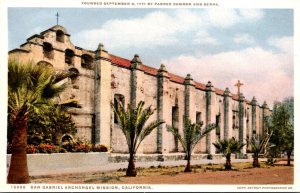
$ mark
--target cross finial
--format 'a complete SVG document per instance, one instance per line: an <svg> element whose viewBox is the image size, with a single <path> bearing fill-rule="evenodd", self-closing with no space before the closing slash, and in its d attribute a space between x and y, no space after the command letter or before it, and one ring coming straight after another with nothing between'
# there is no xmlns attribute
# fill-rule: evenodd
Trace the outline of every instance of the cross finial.
<svg viewBox="0 0 300 193"><path fill-rule="evenodd" d="M233 86L236 86L238 89L238 95L240 95L240 88L243 84L244 86L244 84L240 82L240 80L238 80L238 82Z"/></svg>
<svg viewBox="0 0 300 193"><path fill-rule="evenodd" d="M58 22L59 16L58 11L55 16L56 16L57 24L58 26Z"/></svg>

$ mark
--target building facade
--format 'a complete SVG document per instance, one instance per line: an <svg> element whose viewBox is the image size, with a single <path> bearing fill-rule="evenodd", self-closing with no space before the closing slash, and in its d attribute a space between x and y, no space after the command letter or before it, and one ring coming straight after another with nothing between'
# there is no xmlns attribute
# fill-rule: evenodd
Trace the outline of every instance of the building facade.
<svg viewBox="0 0 300 193"><path fill-rule="evenodd" d="M75 108L70 111L77 128L77 134L72 137L88 140L94 143L107 145L115 152L123 153L127 152L127 143L112 110L111 103L115 105L118 100L125 104L129 103L135 105L140 101L145 101L146 106L150 105L157 110L151 117L149 121L160 119L166 122L155 130L147 137L139 148L138 153L150 154L155 153L166 154L183 151L181 147L171 133L167 132L166 124L179 128L179 132L183 132L183 121L185 116L197 123L203 122L204 126L210 123L215 123L218 127L199 142L196 147L194 153L204 153L215 154L216 152L212 143L220 139L227 139L233 137L245 142L247 136L251 137L254 134L261 134L265 131L264 118L271 112L266 103L260 106L254 96L251 101L245 99L242 93L233 95L228 89L222 90L214 87L211 82L204 84L194 81L190 74L184 78L168 72L164 65L157 69L144 65L139 56L135 54L132 60L125 59L114 55L105 50L103 45L100 43L96 51L87 50L73 45L69 35L64 27L58 25L30 37L20 47L9 52L9 58L25 62L31 61L37 64L45 64L50 65L58 71L70 71L73 75L66 81L68 85L66 90L60 97L61 101L72 99L79 101L81 108ZM245 146L242 153L247 153Z"/></svg>

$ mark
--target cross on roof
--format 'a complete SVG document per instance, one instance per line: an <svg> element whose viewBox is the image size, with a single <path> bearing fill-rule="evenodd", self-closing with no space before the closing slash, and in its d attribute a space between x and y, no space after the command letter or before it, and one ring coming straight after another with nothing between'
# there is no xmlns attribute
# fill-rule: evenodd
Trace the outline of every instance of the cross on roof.
<svg viewBox="0 0 300 193"><path fill-rule="evenodd" d="M57 24L58 26L58 22L59 16L58 11L55 16L56 16Z"/></svg>
<svg viewBox="0 0 300 193"><path fill-rule="evenodd" d="M238 89L238 95L240 95L240 88L243 84L244 86L244 84L240 82L240 80L238 80L238 82L233 86L236 86Z"/></svg>

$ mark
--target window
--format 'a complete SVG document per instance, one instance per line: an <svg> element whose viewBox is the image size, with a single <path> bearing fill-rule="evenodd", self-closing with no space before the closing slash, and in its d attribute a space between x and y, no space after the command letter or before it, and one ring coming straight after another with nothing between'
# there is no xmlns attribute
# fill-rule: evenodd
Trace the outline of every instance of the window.
<svg viewBox="0 0 300 193"><path fill-rule="evenodd" d="M233 114L232 123L233 124L232 128L234 129L238 129L239 127L239 111L233 110Z"/></svg>
<svg viewBox="0 0 300 193"><path fill-rule="evenodd" d="M77 85L79 77L79 72L76 68L73 68L69 69L69 70L71 82L73 84L73 88L78 89L79 89L79 86Z"/></svg>
<svg viewBox="0 0 300 193"><path fill-rule="evenodd" d="M43 45L43 51L44 57L48 58L49 59L53 59L54 57L54 53L53 49L52 44L48 43L49 42L44 42Z"/></svg>
<svg viewBox="0 0 300 193"><path fill-rule="evenodd" d="M74 55L75 55L73 50L67 49L65 51L65 63L70 64L68 65L73 65L74 61Z"/></svg>
<svg viewBox="0 0 300 193"><path fill-rule="evenodd" d="M124 107L125 100L123 95L119 94L115 94L114 99L114 107L118 112L118 110L120 107L119 108L119 103L121 103ZM118 120L115 112L114 114L114 123L118 124Z"/></svg>
<svg viewBox="0 0 300 193"><path fill-rule="evenodd" d="M67 142L72 142L73 140L73 138L69 135L65 134L64 136L63 134L61 141L62 143Z"/></svg>
<svg viewBox="0 0 300 193"><path fill-rule="evenodd" d="M236 126L236 122L235 118L236 120L235 115L233 115L232 121L233 125L232 127L234 130Z"/></svg>
<svg viewBox="0 0 300 193"><path fill-rule="evenodd" d="M178 106L174 106L173 108L172 106L172 127L177 128L178 130L179 122L179 110ZM174 148L174 152L178 152L178 139L174 137L174 142L175 144Z"/></svg>
<svg viewBox="0 0 300 193"><path fill-rule="evenodd" d="M87 54L83 54L81 57L81 65L83 68L90 69L90 70L93 69L93 60L92 56L91 56Z"/></svg>
<svg viewBox="0 0 300 193"><path fill-rule="evenodd" d="M196 112L196 123L199 124L203 124L202 119L202 117L200 116L202 116L201 113L202 112Z"/></svg>
<svg viewBox="0 0 300 193"><path fill-rule="evenodd" d="M175 106L173 107L172 108L172 126L174 127L178 127L179 117L179 113L178 108L179 107Z"/></svg>
<svg viewBox="0 0 300 193"><path fill-rule="evenodd" d="M56 33L56 41L63 43L64 43L64 32L61 30L57 30Z"/></svg>
<svg viewBox="0 0 300 193"><path fill-rule="evenodd" d="M216 116L216 134L218 139L220 139L220 121L221 115L220 114Z"/></svg>

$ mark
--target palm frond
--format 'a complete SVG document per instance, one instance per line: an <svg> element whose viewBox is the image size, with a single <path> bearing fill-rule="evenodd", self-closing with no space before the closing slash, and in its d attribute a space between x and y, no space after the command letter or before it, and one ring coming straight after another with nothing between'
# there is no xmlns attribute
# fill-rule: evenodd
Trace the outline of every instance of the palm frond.
<svg viewBox="0 0 300 193"><path fill-rule="evenodd" d="M146 124L147 121L153 113L155 111L150 106L146 108L143 108L145 103L146 102L140 101L135 109L133 106L129 104L127 105L127 109L125 109L121 102L117 101L118 105L117 103L118 108L116 108L112 103L111 105L119 124L122 131L125 136L129 150L130 152L135 153L138 148L143 140L157 127L163 123L165 122L161 121L154 121L147 125Z"/></svg>
<svg viewBox="0 0 300 193"><path fill-rule="evenodd" d="M55 74L53 83L55 84L60 82L61 81L66 79L67 78L71 77L71 76L75 74L72 72L56 72L56 74ZM75 75L77 75L76 73Z"/></svg>
<svg viewBox="0 0 300 193"><path fill-rule="evenodd" d="M172 133L176 140L177 139L179 141L185 151L187 151L187 147L184 139L182 136L182 135L179 134L178 128L173 127L169 125L166 125L167 129L167 131Z"/></svg>
<svg viewBox="0 0 300 193"><path fill-rule="evenodd" d="M70 99L70 100L65 101L58 104L59 106L63 108L63 110L67 110L71 108L81 108L81 105L80 105L78 100L74 99Z"/></svg>
<svg viewBox="0 0 300 193"><path fill-rule="evenodd" d="M143 128L138 141L136 141L135 149L135 153L136 152L141 143L147 136L151 134L151 132L155 129L160 125L164 123L164 121L159 120L155 120L157 121L154 121L150 123L144 128Z"/></svg>
<svg viewBox="0 0 300 193"><path fill-rule="evenodd" d="M208 125L203 131L201 128L203 124L203 123L196 124L198 123L193 123L188 119L184 119L184 122L183 135L180 134L177 128L167 125L167 131L171 132L174 135L175 139L178 139L185 151L187 155L190 155L195 147L201 139L214 129L215 129L215 125L214 124Z"/></svg>
<svg viewBox="0 0 300 193"><path fill-rule="evenodd" d="M230 139L219 140L218 142L214 143L213 144L217 150L219 152L224 154L225 155L238 152L242 149L245 144L241 143L238 141L233 137Z"/></svg>
<svg viewBox="0 0 300 193"><path fill-rule="evenodd" d="M137 127L136 131L136 135L139 136L140 136L141 132L150 116L153 114L154 110L150 108L152 107L150 106L148 107L143 110L142 109L142 108L144 104L145 103L142 103L138 105L137 112L137 117L135 125L136 129Z"/></svg>
<svg viewBox="0 0 300 193"><path fill-rule="evenodd" d="M267 148L267 145L272 134L272 131L271 134L266 133L262 136L256 135L253 136L249 139L248 137L247 142L248 143L250 144L252 153L255 153L253 154L257 155L263 152L263 150Z"/></svg>
<svg viewBox="0 0 300 193"><path fill-rule="evenodd" d="M23 115L28 115L31 111L35 111L43 105L40 104L47 104L52 99L57 96L65 89L65 85L57 85L54 80L55 78L55 71L51 68L47 68L43 66L35 65L31 62L25 63L24 64L17 61L8 60L8 105L10 113L23 113ZM15 114L13 117L18 116Z"/></svg>

